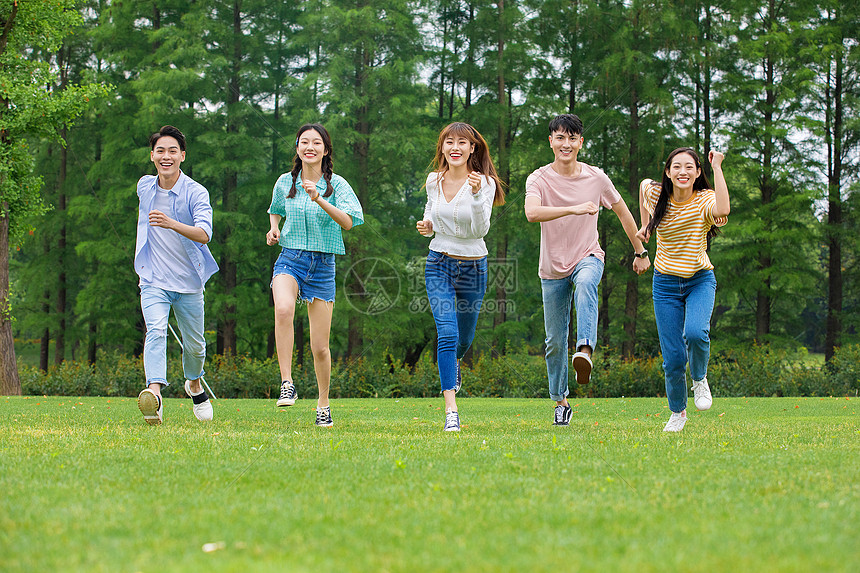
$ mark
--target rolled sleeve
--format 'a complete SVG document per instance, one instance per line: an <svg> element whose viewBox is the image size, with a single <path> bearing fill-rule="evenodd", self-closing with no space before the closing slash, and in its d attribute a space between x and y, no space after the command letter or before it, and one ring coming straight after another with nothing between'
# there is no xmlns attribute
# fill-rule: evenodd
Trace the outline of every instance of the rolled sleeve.
<svg viewBox="0 0 860 573"><path fill-rule="evenodd" d="M347 181L341 177L333 177L333 186L335 189L335 195L333 204L351 217L353 226L357 226L363 224L363 210L355 193Z"/></svg>
<svg viewBox="0 0 860 573"><path fill-rule="evenodd" d="M213 234L213 212L210 201L208 191L203 187L198 184L195 188L191 203L192 205L192 216L194 226L200 228L206 233L209 240L212 240Z"/></svg>
<svg viewBox="0 0 860 573"><path fill-rule="evenodd" d="M289 189L292 184L292 175L286 172L279 177L273 189L272 201L268 210L268 213L278 215L282 217L286 216L285 200Z"/></svg>

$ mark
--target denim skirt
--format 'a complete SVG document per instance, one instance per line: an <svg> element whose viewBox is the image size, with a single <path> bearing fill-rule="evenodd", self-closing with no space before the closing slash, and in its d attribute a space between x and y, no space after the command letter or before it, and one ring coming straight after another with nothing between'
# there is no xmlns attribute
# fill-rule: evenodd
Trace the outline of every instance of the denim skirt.
<svg viewBox="0 0 860 573"><path fill-rule="evenodd" d="M299 288L298 295L299 299L309 303L315 299L319 299L326 302L333 302L335 298L336 285L335 278L335 263L334 254L296 249L283 248L274 266L273 277L283 274L291 275L297 282Z"/></svg>

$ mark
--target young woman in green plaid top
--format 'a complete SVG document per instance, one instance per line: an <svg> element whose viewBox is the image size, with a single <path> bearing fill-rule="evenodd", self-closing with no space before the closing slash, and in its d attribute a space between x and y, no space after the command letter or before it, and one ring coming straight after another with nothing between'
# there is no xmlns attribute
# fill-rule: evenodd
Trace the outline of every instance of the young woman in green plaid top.
<svg viewBox="0 0 860 573"><path fill-rule="evenodd" d="M272 201L269 209L270 229L266 236L268 246L280 245L282 249L273 271L272 288L275 307L275 337L282 384L277 406L291 406L298 398L291 374L294 339L293 321L297 299L307 302L310 327L310 341L319 392L315 423L319 426L332 427L329 399L331 360L329 340L335 292L335 254L345 254L342 232L363 223L362 208L354 192L345 179L333 173L331 136L320 124L305 124L297 132L296 151L291 172L281 175L274 187Z"/></svg>

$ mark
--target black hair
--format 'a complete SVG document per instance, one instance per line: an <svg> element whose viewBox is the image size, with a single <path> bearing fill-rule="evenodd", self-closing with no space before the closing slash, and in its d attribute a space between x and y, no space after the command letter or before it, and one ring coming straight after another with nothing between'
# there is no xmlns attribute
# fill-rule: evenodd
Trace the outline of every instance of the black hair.
<svg viewBox="0 0 860 573"><path fill-rule="evenodd" d="M156 144L159 139L167 136L175 138L179 144L180 150L185 152L186 148L186 140L184 135L177 127L166 125L161 127L159 131L151 135L149 140L152 151L154 149Z"/></svg>
<svg viewBox="0 0 860 573"><path fill-rule="evenodd" d="M555 117L549 124L549 129L550 135L556 132L560 131L574 136L583 134L583 124L580 118L574 114L562 114Z"/></svg>
<svg viewBox="0 0 860 573"><path fill-rule="evenodd" d="M692 157L696 166L700 173L693 185L693 190L712 189L711 185L706 176L699 156L696 151L688 147L680 147L671 152L665 163L662 176L661 187L661 191L655 206L652 217L646 228L648 234L655 232L666 212L669 200L673 190L673 185L668 173L672 160L678 155L682 153L687 153ZM707 234L708 245L710 245L710 239L720 232L716 225L712 225Z"/></svg>
<svg viewBox="0 0 860 573"><path fill-rule="evenodd" d="M326 191L322 197L329 197L334 191L331 181L333 173L332 146L330 135L322 125L317 123L309 123L301 126L297 132L295 145L297 148L299 139L304 132L312 129L319 133L324 143L325 154L321 163L322 173L327 185ZM296 151L291 172L292 184L287 198L294 198L297 190L296 181L298 174L302 167L302 162Z"/></svg>

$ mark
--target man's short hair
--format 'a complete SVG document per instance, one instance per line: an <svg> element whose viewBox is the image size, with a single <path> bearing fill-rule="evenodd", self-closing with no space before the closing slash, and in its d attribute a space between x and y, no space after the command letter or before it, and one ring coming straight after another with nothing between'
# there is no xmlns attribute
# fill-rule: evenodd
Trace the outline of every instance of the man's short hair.
<svg viewBox="0 0 860 573"><path fill-rule="evenodd" d="M152 134L150 137L150 146L153 151L158 140L162 137L169 136L175 138L179 144L180 150L185 152L186 148L186 142L185 137L179 129L173 126L165 125L157 132Z"/></svg>
<svg viewBox="0 0 860 573"><path fill-rule="evenodd" d="M570 135L582 135L583 131L583 124L580 118L574 114L562 114L555 117L549 124L549 130L550 134L560 131L564 132Z"/></svg>

